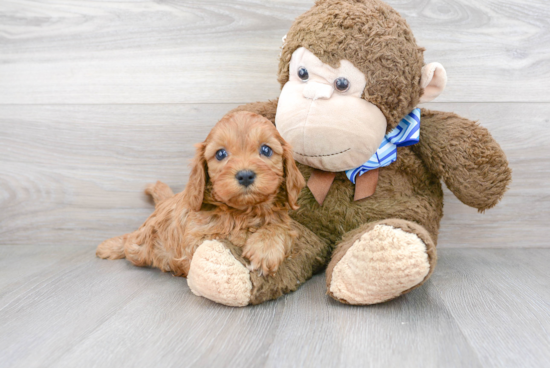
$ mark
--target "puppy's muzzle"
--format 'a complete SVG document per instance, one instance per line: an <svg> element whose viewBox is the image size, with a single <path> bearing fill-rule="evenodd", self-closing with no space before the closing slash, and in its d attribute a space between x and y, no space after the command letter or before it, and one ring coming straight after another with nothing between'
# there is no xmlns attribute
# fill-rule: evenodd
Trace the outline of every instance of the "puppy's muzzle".
<svg viewBox="0 0 550 368"><path fill-rule="evenodd" d="M253 171L247 170L242 170L238 172L237 172L236 176L235 176L238 182L241 186L247 187L251 185L254 182L256 175Z"/></svg>

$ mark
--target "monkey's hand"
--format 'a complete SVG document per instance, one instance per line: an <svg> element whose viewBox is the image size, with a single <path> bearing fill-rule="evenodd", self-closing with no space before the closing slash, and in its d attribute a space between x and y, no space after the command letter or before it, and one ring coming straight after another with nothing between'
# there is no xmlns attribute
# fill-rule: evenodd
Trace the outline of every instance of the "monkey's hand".
<svg viewBox="0 0 550 368"><path fill-rule="evenodd" d="M422 109L420 136L420 142L411 147L422 159L431 172L442 178L449 189L464 203L481 211L491 208L501 199L511 180L511 170L505 155L497 142L493 139L488 130L474 122L451 113L432 111Z"/></svg>

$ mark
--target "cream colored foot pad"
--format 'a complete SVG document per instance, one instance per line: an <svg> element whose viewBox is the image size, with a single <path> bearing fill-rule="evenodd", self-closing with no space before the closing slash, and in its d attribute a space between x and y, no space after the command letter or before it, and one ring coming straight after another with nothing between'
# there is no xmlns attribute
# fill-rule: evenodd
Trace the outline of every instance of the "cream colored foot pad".
<svg viewBox="0 0 550 368"><path fill-rule="evenodd" d="M190 270L187 279L188 285L193 293L198 296L202 296L215 302L229 306L245 306L249 304L251 294L252 286L248 269L233 257L230 251L218 241L205 241L196 251L190 266Z"/></svg>
<svg viewBox="0 0 550 368"><path fill-rule="evenodd" d="M334 268L331 281L330 291L336 298L344 300L351 304L376 304L397 297L403 292L422 282L430 270L430 267L425 244L418 236L386 225L377 225L354 243Z"/></svg>

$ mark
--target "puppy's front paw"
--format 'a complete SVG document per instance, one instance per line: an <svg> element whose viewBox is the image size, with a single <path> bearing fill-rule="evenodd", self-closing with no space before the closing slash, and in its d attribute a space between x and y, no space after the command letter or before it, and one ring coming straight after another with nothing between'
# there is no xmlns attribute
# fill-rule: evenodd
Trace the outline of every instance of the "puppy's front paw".
<svg viewBox="0 0 550 368"><path fill-rule="evenodd" d="M250 261L250 264L247 268L251 271L259 270L260 275L271 276L275 274L285 257L285 250L283 245L274 243L270 244L264 242L260 243L254 243L248 242L246 246L244 247L242 255Z"/></svg>

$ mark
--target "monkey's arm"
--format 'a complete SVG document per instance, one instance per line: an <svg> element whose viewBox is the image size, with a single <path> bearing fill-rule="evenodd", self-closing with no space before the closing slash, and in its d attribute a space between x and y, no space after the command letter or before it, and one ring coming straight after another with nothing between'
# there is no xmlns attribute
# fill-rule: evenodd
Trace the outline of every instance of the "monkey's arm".
<svg viewBox="0 0 550 368"><path fill-rule="evenodd" d="M442 178L449 189L464 203L481 211L491 208L501 199L511 180L511 170L505 155L497 142L493 139L488 130L474 122L452 113L433 111L422 109L420 136L420 142L411 147L422 159L430 171Z"/></svg>
<svg viewBox="0 0 550 368"><path fill-rule="evenodd" d="M275 125L275 117L277 109L278 102L278 98L264 102L257 102L245 104L238 107L229 112L244 111L248 111L256 113L265 117L270 120Z"/></svg>

